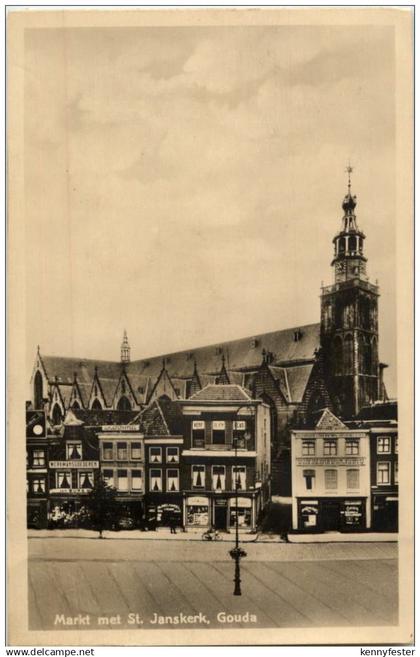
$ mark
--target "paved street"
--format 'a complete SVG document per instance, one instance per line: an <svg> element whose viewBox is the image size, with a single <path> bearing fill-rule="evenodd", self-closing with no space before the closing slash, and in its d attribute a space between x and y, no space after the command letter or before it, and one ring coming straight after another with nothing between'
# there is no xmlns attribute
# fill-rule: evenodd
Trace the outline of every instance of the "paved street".
<svg viewBox="0 0 420 657"><path fill-rule="evenodd" d="M31 629L76 629L67 619L79 615L80 629L97 629L99 622L115 629L131 628L198 629L213 627L294 627L364 625L389 625L397 623L398 588L397 571L397 545L388 543L350 544L315 544L307 545L250 543L245 546L248 555L242 562L242 597L233 597L233 564L228 554L231 545L221 543L120 540L107 540L80 538L30 538L29 543L29 613ZM224 623L223 612L237 615L233 622ZM162 624L151 624L158 616L171 617ZM180 624L170 622L177 616Z"/></svg>

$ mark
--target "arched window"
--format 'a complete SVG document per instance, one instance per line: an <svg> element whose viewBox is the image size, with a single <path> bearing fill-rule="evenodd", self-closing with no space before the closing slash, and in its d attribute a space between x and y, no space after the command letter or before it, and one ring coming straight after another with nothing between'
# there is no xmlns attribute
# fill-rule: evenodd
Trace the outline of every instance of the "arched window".
<svg viewBox="0 0 420 657"><path fill-rule="evenodd" d="M122 396L119 400L117 406L117 410L127 411L128 410L132 410L131 404L129 400L126 396Z"/></svg>
<svg viewBox="0 0 420 657"><path fill-rule="evenodd" d="M356 250L356 237L353 235L352 234L349 238L349 251L351 252L355 252Z"/></svg>
<svg viewBox="0 0 420 657"><path fill-rule="evenodd" d="M52 411L52 415L53 425L57 425L61 424L62 420L62 414L60 406L56 403L55 403Z"/></svg>
<svg viewBox="0 0 420 657"><path fill-rule="evenodd" d="M333 368L336 375L342 374L343 366L343 350L342 341L340 337L336 336L333 342Z"/></svg>
<svg viewBox="0 0 420 657"><path fill-rule="evenodd" d="M348 334L345 338L344 345L344 353L343 357L344 373L347 374L351 374L353 370L353 339L352 335Z"/></svg>
<svg viewBox="0 0 420 657"><path fill-rule="evenodd" d="M34 382L34 408L37 410L42 409L43 391L43 381L42 376L39 370L35 373Z"/></svg>
<svg viewBox="0 0 420 657"><path fill-rule="evenodd" d="M368 336L365 336L363 343L363 372L367 374L372 374L372 353L371 344Z"/></svg>
<svg viewBox="0 0 420 657"><path fill-rule="evenodd" d="M371 373L373 374L377 374L378 360L378 350L377 341L375 337L373 337L371 345L371 358L372 362L371 363Z"/></svg>
<svg viewBox="0 0 420 657"><path fill-rule="evenodd" d="M79 402L76 400L75 399L71 405L71 408L76 410L80 410L81 407L80 406Z"/></svg>
<svg viewBox="0 0 420 657"><path fill-rule="evenodd" d="M92 407L90 407L94 410L102 410L102 406L101 402L97 399L95 399L92 404Z"/></svg>

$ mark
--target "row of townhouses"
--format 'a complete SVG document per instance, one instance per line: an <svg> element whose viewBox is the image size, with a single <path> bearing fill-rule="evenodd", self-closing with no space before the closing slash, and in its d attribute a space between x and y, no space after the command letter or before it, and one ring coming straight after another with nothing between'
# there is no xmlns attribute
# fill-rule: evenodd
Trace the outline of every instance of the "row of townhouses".
<svg viewBox="0 0 420 657"><path fill-rule="evenodd" d="M183 524L230 528L233 516L231 500L235 473L241 485L240 508L241 524L254 530L270 494L293 500L292 527L299 532L338 529L396 529L398 520L397 404L388 399L384 377L387 365L379 359L378 286L368 279L364 232L359 228L355 212L356 202L349 179L339 231L333 236L333 284L321 287L320 322L156 357L131 360L127 333L123 338L119 360L109 361L45 355L38 346L31 375L28 410L48 417L46 434L29 436L29 508L38 509L44 496L44 507L71 504L76 508L99 473L116 487L121 504L137 505L136 518L141 513L165 520L164 505L177 507ZM83 451L69 447L74 440Z"/></svg>

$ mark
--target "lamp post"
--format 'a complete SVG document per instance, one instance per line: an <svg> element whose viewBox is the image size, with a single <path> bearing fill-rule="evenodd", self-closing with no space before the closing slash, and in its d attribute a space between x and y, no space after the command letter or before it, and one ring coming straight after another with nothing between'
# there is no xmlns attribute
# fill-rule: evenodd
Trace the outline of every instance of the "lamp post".
<svg viewBox="0 0 420 657"><path fill-rule="evenodd" d="M235 469L236 473L235 482L235 547L228 552L235 563L234 582L234 590L233 595L237 596L241 596L240 559L247 556L246 551L239 547L239 527L238 504L238 494L240 483L238 465L238 436L236 435L233 440L235 453L234 454ZM248 440L250 436L244 435L244 439ZM237 411L238 414L241 407Z"/></svg>

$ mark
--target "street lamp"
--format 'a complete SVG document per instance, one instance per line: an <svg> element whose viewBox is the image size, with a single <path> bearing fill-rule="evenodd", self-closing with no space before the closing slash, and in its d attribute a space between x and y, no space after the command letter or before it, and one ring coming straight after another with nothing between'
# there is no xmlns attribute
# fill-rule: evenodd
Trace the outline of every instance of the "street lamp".
<svg viewBox="0 0 420 657"><path fill-rule="evenodd" d="M235 482L235 547L229 551L230 556L235 562L234 585L235 583L233 595L237 596L241 595L240 561L240 559L247 556L246 551L239 547L239 525L238 502L238 493L240 484L238 462L238 435L236 434L233 438L235 454L234 458L236 475ZM244 441L249 440L250 436L248 432L244 434ZM236 411L238 412L243 407L241 407Z"/></svg>

